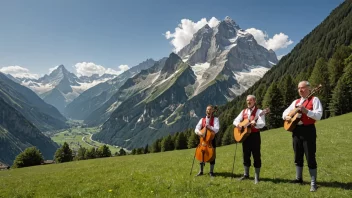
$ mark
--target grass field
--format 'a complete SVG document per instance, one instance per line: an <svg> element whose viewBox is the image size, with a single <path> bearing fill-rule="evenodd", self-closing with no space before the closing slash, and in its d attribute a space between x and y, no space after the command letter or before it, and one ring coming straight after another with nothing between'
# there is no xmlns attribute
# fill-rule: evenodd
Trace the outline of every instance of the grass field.
<svg viewBox="0 0 352 198"><path fill-rule="evenodd" d="M61 145L65 142L69 143L70 148L76 151L78 150L80 146L87 148L95 147L99 147L105 144L101 143L100 143L96 141L92 141L91 139L91 135L99 131L98 130L97 128L85 128L75 127L58 133L52 134L50 136L52 140L60 145ZM111 145L108 145L112 154L119 151L121 149Z"/></svg>
<svg viewBox="0 0 352 198"><path fill-rule="evenodd" d="M235 144L217 148L217 156L215 168L216 178L211 178L207 175L199 177L193 177L198 171L198 162L196 162L191 177L190 172L194 153L194 149L142 155L132 155L98 159L17 169L6 171L0 171L0 197L281 197L352 197L352 166L351 162L352 150L352 113L322 121L317 124L317 133L318 191L313 193L309 192L309 176L307 164L304 168L304 177L305 185L298 185L289 183L295 176L295 166L293 162L293 153L290 133L283 130L283 128L262 132L262 162L261 181L256 186L253 182L253 166L250 170L251 180L241 181L236 180L243 174L241 144L238 145L235 166L235 178L231 179L231 174L234 157ZM205 168L205 173L209 172L209 163Z"/></svg>

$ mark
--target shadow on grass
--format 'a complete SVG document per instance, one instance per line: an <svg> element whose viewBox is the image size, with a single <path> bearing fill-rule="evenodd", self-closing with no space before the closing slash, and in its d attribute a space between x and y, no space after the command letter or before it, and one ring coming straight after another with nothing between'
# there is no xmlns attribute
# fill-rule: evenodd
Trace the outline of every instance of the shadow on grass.
<svg viewBox="0 0 352 198"><path fill-rule="evenodd" d="M238 178L242 176L241 174L233 174L229 172L216 172L214 173L215 177L226 177L231 178L232 176L234 180L235 179Z"/></svg>
<svg viewBox="0 0 352 198"><path fill-rule="evenodd" d="M322 181L324 182L319 182L319 180L317 181L318 187L324 187L339 188L347 190L352 190L352 182L348 182L346 183L335 181L330 182ZM286 179L282 179L276 178L277 179L269 178L261 178L260 181L264 181L271 182L276 184L276 183L292 183L292 184L293 185L298 185L291 182L293 181L291 180ZM308 185L311 183L306 181L302 184L304 185Z"/></svg>

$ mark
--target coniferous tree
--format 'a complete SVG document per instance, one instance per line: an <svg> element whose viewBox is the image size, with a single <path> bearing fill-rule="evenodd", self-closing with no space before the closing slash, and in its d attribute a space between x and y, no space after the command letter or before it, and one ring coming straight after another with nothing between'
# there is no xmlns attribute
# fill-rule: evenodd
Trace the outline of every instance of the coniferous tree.
<svg viewBox="0 0 352 198"><path fill-rule="evenodd" d="M292 75L285 75L280 83L281 92L283 99L282 103L285 105L289 106L297 97L297 84L296 84L291 76ZM264 106L263 108L265 108Z"/></svg>
<svg viewBox="0 0 352 198"><path fill-rule="evenodd" d="M222 138L222 143L221 145L223 146L231 144L235 142L234 137L234 133L233 135L234 130L234 126L233 125L230 127L228 127L224 134Z"/></svg>
<svg viewBox="0 0 352 198"><path fill-rule="evenodd" d="M154 153L161 152L161 143L162 139L158 139L152 144L151 149L151 151Z"/></svg>
<svg viewBox="0 0 352 198"><path fill-rule="evenodd" d="M144 148L137 148L136 150L136 154L139 155L140 154L144 154Z"/></svg>
<svg viewBox="0 0 352 198"><path fill-rule="evenodd" d="M85 153L85 159L92 159L96 158L96 148L94 147L92 147L88 149L87 150Z"/></svg>
<svg viewBox="0 0 352 198"><path fill-rule="evenodd" d="M64 142L64 143L61 148L58 149L55 153L54 159L56 162L57 163L69 162L73 160L73 156L72 151L69 147L70 146L66 143L68 142Z"/></svg>
<svg viewBox="0 0 352 198"><path fill-rule="evenodd" d="M329 78L329 76L327 62L324 58L319 58L316 63L314 67L313 71L309 79L312 88L317 87L321 83L322 87L319 92L314 95L317 96L321 102L323 107L323 109L327 109L328 103L331 93ZM330 115L326 115L324 116L328 116ZM325 114L325 113L326 112L322 113Z"/></svg>
<svg viewBox="0 0 352 198"><path fill-rule="evenodd" d="M335 87L340 77L342 76L345 65L344 62L345 59L348 58L352 51L352 50L350 47L344 46L340 46L333 55L331 59L329 59L328 66L329 75L330 85L331 87Z"/></svg>
<svg viewBox="0 0 352 198"><path fill-rule="evenodd" d="M333 91L332 97L330 105L331 114L334 116L339 115L350 112L352 111L352 63L349 63L347 67L345 68L345 72L338 82L337 85Z"/></svg>
<svg viewBox="0 0 352 198"><path fill-rule="evenodd" d="M188 140L188 148L193 148L197 147L199 143L199 139L198 135L193 132L192 134L191 132L191 135Z"/></svg>
<svg viewBox="0 0 352 198"><path fill-rule="evenodd" d="M282 113L284 111L285 107L283 103L283 98L279 89L278 88L277 83L272 83L270 87L268 89L265 95L263 102L263 106L265 107L269 107L270 109L270 114L265 116L266 124L266 125L269 129L272 128L282 127L283 126Z"/></svg>
<svg viewBox="0 0 352 198"><path fill-rule="evenodd" d="M177 137L176 141L175 142L175 148L176 150L187 149L187 137L184 135L186 134L181 132Z"/></svg>
<svg viewBox="0 0 352 198"><path fill-rule="evenodd" d="M87 151L88 150L84 147L80 147L77 152L76 160L83 160L87 159L85 158L85 154Z"/></svg>
<svg viewBox="0 0 352 198"><path fill-rule="evenodd" d="M122 156L126 155L126 151L122 148L121 148L118 153L120 155L118 156Z"/></svg>
<svg viewBox="0 0 352 198"><path fill-rule="evenodd" d="M161 143L161 150L162 152L167 151L174 150L174 142L173 144L171 135L167 135L169 136L164 137Z"/></svg>
<svg viewBox="0 0 352 198"><path fill-rule="evenodd" d="M143 154L144 153L145 154L150 153L149 149L149 145L147 144L144 148Z"/></svg>
<svg viewBox="0 0 352 198"><path fill-rule="evenodd" d="M100 158L107 157L111 157L111 152L108 146L106 145L102 145L104 146L101 146L97 149L96 154L97 157Z"/></svg>

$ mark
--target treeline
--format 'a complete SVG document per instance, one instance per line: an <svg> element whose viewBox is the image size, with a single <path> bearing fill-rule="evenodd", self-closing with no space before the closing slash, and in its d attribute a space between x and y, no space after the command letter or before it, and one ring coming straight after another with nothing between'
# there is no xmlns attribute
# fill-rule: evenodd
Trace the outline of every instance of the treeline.
<svg viewBox="0 0 352 198"><path fill-rule="evenodd" d="M111 157L113 156L108 146L106 145L100 146L99 148L91 147L90 148L80 147L76 152L72 150L66 141L62 146L56 150L52 163L61 163L68 162L76 160L85 160L99 158ZM12 168L19 168L45 164L43 156L40 150L35 147L29 147L19 154L14 161ZM127 153L122 147L119 151L114 154L114 156L120 156L127 155Z"/></svg>

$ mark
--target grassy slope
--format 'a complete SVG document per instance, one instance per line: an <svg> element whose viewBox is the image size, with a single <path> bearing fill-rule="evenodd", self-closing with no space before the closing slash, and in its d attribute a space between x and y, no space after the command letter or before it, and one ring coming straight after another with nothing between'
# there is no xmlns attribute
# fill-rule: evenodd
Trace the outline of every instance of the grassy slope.
<svg viewBox="0 0 352 198"><path fill-rule="evenodd" d="M95 142L97 141L92 141L90 140L91 134L97 133L98 129L94 128L70 128L72 129L65 130L61 132L51 135L51 139L55 142L60 145L63 145L64 142L67 142L69 144L70 148L75 150L76 151L78 150L80 146L87 148L91 148L93 144L95 147L99 147L104 145L103 143ZM119 151L121 149L119 148L115 148L117 147L110 145L108 145L112 154ZM85 137L85 141L82 141L82 137ZM85 143L88 142L89 144Z"/></svg>
<svg viewBox="0 0 352 198"><path fill-rule="evenodd" d="M251 180L241 182L236 179L231 180L231 174L235 145L231 145L218 148L215 170L217 176L213 180L207 175L200 177L194 177L199 168L196 161L191 177L189 174L195 149L134 156L126 156L109 158L33 167L7 171L0 171L0 197L118 197L232 197L236 196L247 197L352 197L352 167L351 163L352 141L349 137L352 132L352 113L322 121L317 124L318 134L317 144L318 182L319 190L315 193L309 193L309 176L306 164L304 170L304 178L306 185L297 185L288 183L295 175L295 170L293 162L293 153L290 133L283 130L282 128L268 131L262 133L262 163L261 182L255 186ZM242 162L241 145L238 145L235 167L235 173L237 178L243 173ZM206 174L209 169L208 163L205 168ZM250 172L253 177L253 167Z"/></svg>

